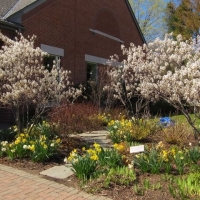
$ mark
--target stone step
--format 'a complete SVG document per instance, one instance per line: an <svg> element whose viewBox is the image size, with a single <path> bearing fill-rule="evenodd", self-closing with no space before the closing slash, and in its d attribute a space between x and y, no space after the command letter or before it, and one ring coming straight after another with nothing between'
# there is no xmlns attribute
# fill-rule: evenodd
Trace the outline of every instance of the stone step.
<svg viewBox="0 0 200 200"><path fill-rule="evenodd" d="M97 131L87 132L79 134L74 135L74 136L79 137L91 145L95 144L93 143L97 143L99 144L104 148L112 148L112 141L108 138L108 134L109 132L105 130L100 130L102 131Z"/></svg>
<svg viewBox="0 0 200 200"><path fill-rule="evenodd" d="M107 149L113 148L112 147L112 142L108 137L108 131L103 130L101 131L96 131L88 132L80 134L75 134L70 137L79 137L90 145L92 146L95 142L96 143L100 144L102 148ZM55 178L62 179L66 178L72 175L73 173L72 169L70 168L72 167L69 163L68 165L56 166L47 170L41 172L40 174L43 175Z"/></svg>

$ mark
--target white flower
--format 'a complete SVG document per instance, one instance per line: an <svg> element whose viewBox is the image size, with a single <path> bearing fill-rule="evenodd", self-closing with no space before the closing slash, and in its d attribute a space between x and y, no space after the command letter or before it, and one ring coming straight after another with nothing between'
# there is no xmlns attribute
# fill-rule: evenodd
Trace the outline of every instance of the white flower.
<svg viewBox="0 0 200 200"><path fill-rule="evenodd" d="M53 147L56 145L53 143L51 143L50 146Z"/></svg>
<svg viewBox="0 0 200 200"><path fill-rule="evenodd" d="M2 146L6 146L8 143L8 141L2 141L1 144Z"/></svg>
<svg viewBox="0 0 200 200"><path fill-rule="evenodd" d="M68 160L66 156L64 159L65 164L66 163L68 163Z"/></svg>
<svg viewBox="0 0 200 200"><path fill-rule="evenodd" d="M2 150L2 152L5 152L6 150L7 149L3 147Z"/></svg>
<svg viewBox="0 0 200 200"><path fill-rule="evenodd" d="M28 146L27 145L23 145L23 149L28 149Z"/></svg>
<svg viewBox="0 0 200 200"><path fill-rule="evenodd" d="M133 168L133 164L128 164L128 168L131 169Z"/></svg>
<svg viewBox="0 0 200 200"><path fill-rule="evenodd" d="M11 152L14 153L15 151L15 149L12 149Z"/></svg>

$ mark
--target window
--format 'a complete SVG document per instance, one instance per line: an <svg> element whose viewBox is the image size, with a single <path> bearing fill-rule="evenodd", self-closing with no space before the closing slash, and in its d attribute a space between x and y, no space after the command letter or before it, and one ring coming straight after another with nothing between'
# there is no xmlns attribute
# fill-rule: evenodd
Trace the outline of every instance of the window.
<svg viewBox="0 0 200 200"><path fill-rule="evenodd" d="M95 63L87 63L87 81L96 81L97 79L97 64Z"/></svg>
<svg viewBox="0 0 200 200"><path fill-rule="evenodd" d="M46 69L50 72L52 69L54 62L54 61L59 64L57 66L59 70L60 68L60 62L57 61L60 61L60 56L50 55L45 57L44 58L44 65Z"/></svg>
<svg viewBox="0 0 200 200"><path fill-rule="evenodd" d="M43 63L46 69L47 69L50 73L53 67L54 63L57 63L57 70L59 70L61 66L60 65L60 56L50 55L46 56L45 56L43 60ZM49 102L45 104L45 108L48 108L53 107L57 105L58 105L59 101L60 100L52 100L51 98L47 101ZM57 79L58 84L60 82L60 78L59 71L57 71L58 72L55 82Z"/></svg>

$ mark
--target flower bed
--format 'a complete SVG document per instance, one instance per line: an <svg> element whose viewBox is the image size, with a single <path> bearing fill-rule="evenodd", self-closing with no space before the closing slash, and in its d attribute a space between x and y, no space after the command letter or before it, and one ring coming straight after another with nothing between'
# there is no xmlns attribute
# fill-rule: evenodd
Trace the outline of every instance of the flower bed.
<svg viewBox="0 0 200 200"><path fill-rule="evenodd" d="M14 140L15 141L10 142L6 141L1 141L0 146L0 156L7 156L11 159L20 158L29 158L33 161L41 162L42 161L48 160L48 159L56 154L61 142L60 138L52 133L52 131L50 128L49 124L45 122L41 123L43 124L38 124L37 126L33 127L31 132L29 132L29 130L24 129L23 133L17 134ZM16 130L16 127L12 128Z"/></svg>
<svg viewBox="0 0 200 200"><path fill-rule="evenodd" d="M92 146L86 145L82 149L80 140L72 151L66 154L65 162L71 162L75 176L61 182L69 186L77 186L88 192L105 194L116 200L123 199L123 196L127 196L128 199L140 197L142 199L148 199L148 196L155 199L159 199L161 195L165 195L166 199L197 199L200 197L199 190L200 149L199 144L189 140L183 142L181 146L177 143L171 143L163 137L163 132L172 134L171 128L175 128L177 135L183 130L177 123L172 127L161 128L157 126L157 122L153 120L154 126L149 125L151 120L145 121L144 119L136 121L135 119L122 119L114 120L110 119L108 122L108 131L110 127L111 138L120 138L119 142L113 143L113 148L109 149L103 149L99 144L95 143ZM51 160L52 156L56 154L59 149L66 149L73 144L61 142L59 138L53 131L48 123L44 122L33 128L30 135L26 129L23 133L18 134L12 142L1 141L0 146L1 160L6 155L15 161L9 163L16 165L20 158L23 163L29 158L33 161L40 161ZM141 139L139 137L137 140L133 137L128 140L124 136L127 132L131 133L135 130L135 126L139 127L142 131L151 133ZM144 147L144 152L134 154L130 154L130 146L136 146L143 143ZM30 166L27 161L26 167ZM116 133L116 137L112 136Z"/></svg>

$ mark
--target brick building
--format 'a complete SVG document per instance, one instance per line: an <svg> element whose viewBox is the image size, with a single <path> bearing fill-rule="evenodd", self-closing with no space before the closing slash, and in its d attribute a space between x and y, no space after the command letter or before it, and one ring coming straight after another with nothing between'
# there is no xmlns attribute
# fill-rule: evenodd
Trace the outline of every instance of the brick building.
<svg viewBox="0 0 200 200"><path fill-rule="evenodd" d="M22 32L25 36L34 34L37 36L36 45L51 55L50 59L61 59L61 67L72 71L72 78L75 84L84 83L89 79L94 79L96 75L98 67L104 65L112 54L118 54L122 59L121 44L129 47L130 41L137 45L142 45L145 41L137 22L128 0L45 0L0 0L0 30L5 34L12 38L15 36L15 30ZM47 62L51 62L51 60L47 60Z"/></svg>

